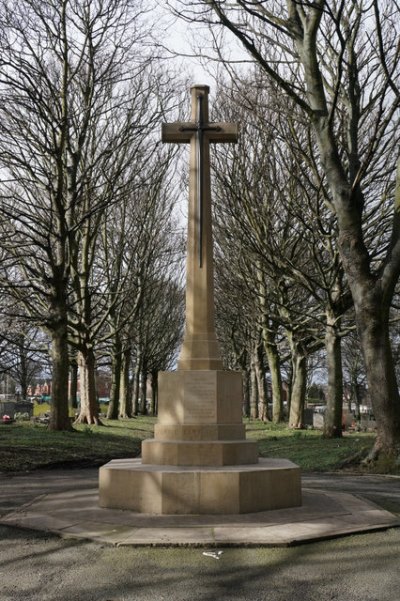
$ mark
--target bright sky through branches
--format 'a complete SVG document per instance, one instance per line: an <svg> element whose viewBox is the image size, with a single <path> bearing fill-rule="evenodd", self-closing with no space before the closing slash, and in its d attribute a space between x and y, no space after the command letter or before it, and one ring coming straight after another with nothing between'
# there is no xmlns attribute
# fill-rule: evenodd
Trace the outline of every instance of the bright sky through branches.
<svg viewBox="0 0 400 601"><path fill-rule="evenodd" d="M158 2L157 12L159 16L159 20L158 24L165 34L164 38L158 41L163 48L173 64L188 78L190 86L196 84L205 84L213 86L213 72L215 69L209 61L200 58L199 47L204 48L210 45L210 40L207 40L208 34L207 29L203 26L188 23L172 15L165 2Z"/></svg>

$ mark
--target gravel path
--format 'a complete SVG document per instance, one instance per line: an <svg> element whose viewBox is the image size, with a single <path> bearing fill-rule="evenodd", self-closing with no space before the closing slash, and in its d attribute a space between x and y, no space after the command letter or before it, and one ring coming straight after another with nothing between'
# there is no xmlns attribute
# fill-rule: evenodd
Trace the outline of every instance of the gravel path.
<svg viewBox="0 0 400 601"><path fill-rule="evenodd" d="M228 601L395 601L399 598L400 580L400 529L354 536L292 548L266 549L225 549L219 559L204 555L204 549L152 549L118 548L4 527L0 527L0 601ZM0 475L0 515L41 494L97 484L97 470L64 470L13 476ZM304 484L309 487L343 490L365 497L400 514L400 479L376 476L339 476L335 474L309 474L304 476Z"/></svg>

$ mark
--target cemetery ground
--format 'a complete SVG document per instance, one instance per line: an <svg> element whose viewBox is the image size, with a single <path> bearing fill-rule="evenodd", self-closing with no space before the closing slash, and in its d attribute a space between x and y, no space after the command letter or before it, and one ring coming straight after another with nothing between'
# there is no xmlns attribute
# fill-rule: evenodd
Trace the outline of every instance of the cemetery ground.
<svg viewBox="0 0 400 601"><path fill-rule="evenodd" d="M204 553L206 549L168 548L117 548L83 541L61 539L44 533L32 533L0 527L0 568L1 574L0 601L148 601L269 601L393 601L398 599L400 576L398 566L400 546L400 529L349 537L292 548L259 549L237 548L225 549L218 560Z"/></svg>
<svg viewBox="0 0 400 601"><path fill-rule="evenodd" d="M156 417L140 416L132 419L108 420L104 418L102 426L75 425L73 432L59 432L49 430L46 424L18 421L12 424L0 424L0 472L14 472L27 471L42 468L99 466L113 459L124 457L135 457L139 455L141 440L152 437ZM299 465L303 471L328 471L343 470L370 471L360 465L373 444L374 433L354 432L345 433L341 439L324 439L319 430L290 430L284 425L276 425L255 420L245 420L248 440L258 440L261 457L284 457ZM377 465L373 469L379 473L385 473L389 469L384 465Z"/></svg>
<svg viewBox="0 0 400 601"><path fill-rule="evenodd" d="M286 548L223 548L221 555L214 555L216 548L186 548L118 547L81 539L61 538L45 532L23 530L0 524L0 601L163 601L167 599L179 601L393 601L398 598L400 579L398 560L400 552L400 529L396 528ZM96 486L97 468L86 469L40 470L23 475L0 474L0 490L14 490L14 495L8 497L0 492L0 516L21 503L26 503L36 482L36 495L63 489ZM400 515L400 480L394 476L364 476L322 473L304 475L304 486L346 491L358 494Z"/></svg>
<svg viewBox="0 0 400 601"><path fill-rule="evenodd" d="M55 601L158 601L169 599L176 601L314 601L392 601L397 598L400 581L398 562L400 551L400 528L285 548L223 548L218 558L207 553L216 550L204 548L153 548L118 547L82 540L60 538L48 533L0 526L0 601L30 600ZM152 436L155 418L143 417L115 422L104 420L105 426L99 428L82 426L75 432L62 433L50 432L45 425L17 423L0 426L0 490L0 516L37 495L73 487L77 489L97 486L97 465L114 457L131 456L140 452L140 439ZM304 485L310 488L321 488L357 494L400 516L400 478L394 475L361 474L357 463L373 444L373 433L348 433L340 440L324 440L318 430L289 431L285 427L247 420L247 437L259 439L261 453L270 456L285 456L302 465ZM4 495L4 489L13 494Z"/></svg>

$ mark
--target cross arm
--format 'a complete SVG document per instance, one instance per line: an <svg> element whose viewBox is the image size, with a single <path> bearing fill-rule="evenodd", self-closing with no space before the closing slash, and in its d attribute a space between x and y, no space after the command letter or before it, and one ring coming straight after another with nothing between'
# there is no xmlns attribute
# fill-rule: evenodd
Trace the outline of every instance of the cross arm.
<svg viewBox="0 0 400 601"><path fill-rule="evenodd" d="M196 129L196 124L189 122L176 122L172 123L167 123L162 124L162 142L189 143L194 130Z"/></svg>
<svg viewBox="0 0 400 601"><path fill-rule="evenodd" d="M176 122L170 123L162 124L162 142L189 143L192 136L198 129L198 124L194 122ZM219 122L207 124L202 128L204 136L212 143L223 142L237 142L238 138L238 124Z"/></svg>
<svg viewBox="0 0 400 601"><path fill-rule="evenodd" d="M219 123L212 123L209 130L206 131L207 137L211 143L226 142L230 142L234 143L238 141L238 131L239 129L237 124L223 122Z"/></svg>

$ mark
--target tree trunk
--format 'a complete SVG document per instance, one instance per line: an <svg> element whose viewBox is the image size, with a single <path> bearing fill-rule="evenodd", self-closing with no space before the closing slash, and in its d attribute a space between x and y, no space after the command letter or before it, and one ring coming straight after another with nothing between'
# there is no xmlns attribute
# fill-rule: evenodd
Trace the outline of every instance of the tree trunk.
<svg viewBox="0 0 400 601"><path fill-rule="evenodd" d="M52 390L51 388L52 403L49 428L52 430L72 430L71 422L69 418L68 401L69 360L68 353L67 331L66 319L64 323L60 324L58 328L51 332L52 342L51 346L52 368Z"/></svg>
<svg viewBox="0 0 400 601"><path fill-rule="evenodd" d="M351 413L352 411L352 401L354 394L354 386L352 381L350 381L350 388L349 392L346 392L347 405L347 409L348 413Z"/></svg>
<svg viewBox="0 0 400 601"><path fill-rule="evenodd" d="M69 405L72 411L75 412L78 406L77 394L78 392L78 365L75 358L70 360L70 375L69 398Z"/></svg>
<svg viewBox="0 0 400 601"><path fill-rule="evenodd" d="M306 356L297 353L292 357L293 373L290 404L289 425L290 428L302 428L304 424L304 412L306 391L307 369L307 365Z"/></svg>
<svg viewBox="0 0 400 601"><path fill-rule="evenodd" d="M139 411L141 415L147 415L147 370L145 364L141 370L140 379L140 394Z"/></svg>
<svg viewBox="0 0 400 601"><path fill-rule="evenodd" d="M263 421L269 421L268 410L266 387L265 374L263 363L263 349L262 345L258 345L257 350L257 359L255 363L255 369L257 382L258 396L258 418Z"/></svg>
<svg viewBox="0 0 400 601"><path fill-rule="evenodd" d="M242 379L243 393L243 405L242 409L244 417L250 417L250 372L247 368L242 371L243 381Z"/></svg>
<svg viewBox="0 0 400 601"><path fill-rule="evenodd" d="M133 414L138 416L139 412L139 408L140 386L140 364L137 362L135 366L133 377L132 396Z"/></svg>
<svg viewBox="0 0 400 601"><path fill-rule="evenodd" d="M130 371L131 349L129 348L124 350L122 357L121 379L120 390L120 417L125 418L132 418L132 394L129 377Z"/></svg>
<svg viewBox="0 0 400 601"><path fill-rule="evenodd" d="M363 303L355 302L357 325L366 368L368 388L377 425L377 438L369 459L373 459L382 452L389 456L394 457L398 456L400 452L400 399L396 379L389 335L388 315L389 311L388 307L384 307L380 299L370 299L366 302L367 295L363 294Z"/></svg>
<svg viewBox="0 0 400 601"><path fill-rule="evenodd" d="M110 393L110 400L107 413L107 419L118 419L119 414L120 394L121 375L122 363L122 346L119 335L115 335L113 340L111 364L112 366L112 377Z"/></svg>
<svg viewBox="0 0 400 601"><path fill-rule="evenodd" d="M21 371L20 382L19 381L21 392L21 399L26 401L27 397L28 381L27 373L23 371Z"/></svg>
<svg viewBox="0 0 400 601"><path fill-rule="evenodd" d="M258 265L257 274L259 285L259 301L261 305L263 320L261 334L264 351L270 372L271 380L272 406L272 419L274 423L280 422L283 417L283 410L282 387L279 356L275 340L276 334L276 327L273 321L269 317L269 313L267 299L267 290L265 282L265 278L261 265ZM265 408L263 411L265 418L264 419L268 418L268 408L266 391L265 386L265 377L264 380L264 396Z"/></svg>
<svg viewBox="0 0 400 601"><path fill-rule="evenodd" d="M254 419L258 418L258 399L257 380L257 376L253 358L254 354L253 350L250 371L250 417Z"/></svg>
<svg viewBox="0 0 400 601"><path fill-rule="evenodd" d="M353 400L354 400L355 409L354 413L356 421L360 422L361 417L360 408L361 403L360 399L360 395L359 386L356 380L352 383Z"/></svg>
<svg viewBox="0 0 400 601"><path fill-rule="evenodd" d="M272 406L272 419L273 423L279 423L283 421L284 417L283 410L282 381L280 369L280 360L277 348L275 343L266 342L264 346L268 364L271 380Z"/></svg>
<svg viewBox="0 0 400 601"><path fill-rule="evenodd" d="M151 373L151 390L152 394L151 399L151 414L152 416L156 416L158 411L158 371L154 369Z"/></svg>
<svg viewBox="0 0 400 601"><path fill-rule="evenodd" d="M339 322L331 310L327 309L327 316L325 340L327 370L328 374L326 409L324 417L324 427L323 436L326 438L340 438L342 434L343 396L343 380L342 369L341 346L341 339L338 330Z"/></svg>
<svg viewBox="0 0 400 601"><path fill-rule="evenodd" d="M293 365L293 361L290 361L287 370L287 376L286 399L286 412L284 404L284 421L288 421L290 413L291 402L292 392L294 377Z"/></svg>
<svg viewBox="0 0 400 601"><path fill-rule="evenodd" d="M99 417L99 406L96 393L95 364L95 358L93 348L88 348L78 352L78 360L80 383L80 397L81 401L80 408L80 412L75 423L83 423L101 425Z"/></svg>

